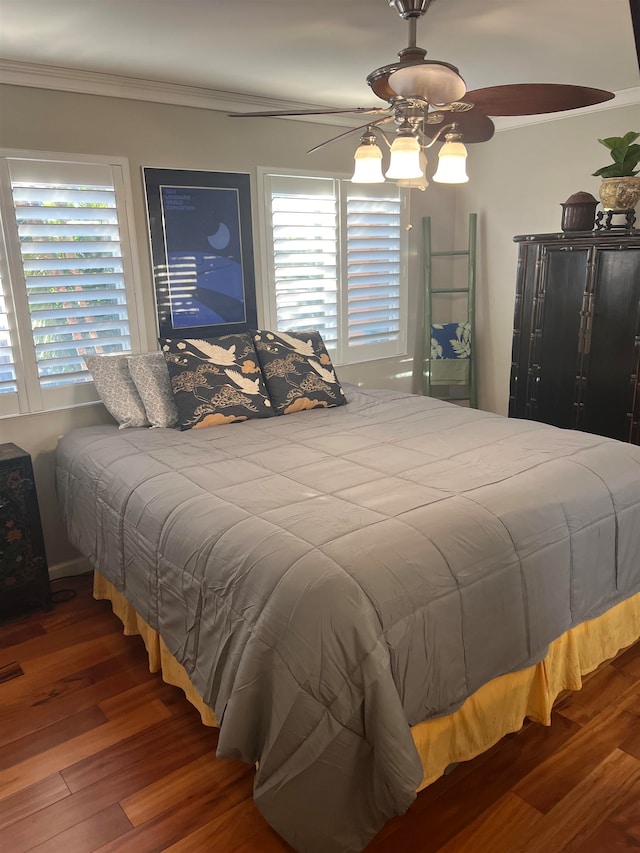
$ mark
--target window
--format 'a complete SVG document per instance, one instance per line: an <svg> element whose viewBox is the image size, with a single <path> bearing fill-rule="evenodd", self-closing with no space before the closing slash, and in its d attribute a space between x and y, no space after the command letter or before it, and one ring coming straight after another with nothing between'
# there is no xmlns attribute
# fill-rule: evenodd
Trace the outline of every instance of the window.
<svg viewBox="0 0 640 853"><path fill-rule="evenodd" d="M129 246L129 217L130 201L125 181L127 170L126 161L89 158L85 161L53 155L47 158L3 152L0 156L0 415L7 415L50 410L98 399L83 359L84 354L126 352L139 349L133 289L134 267Z"/></svg>
<svg viewBox="0 0 640 853"><path fill-rule="evenodd" d="M400 192L395 185L357 185L342 179L276 174L264 174L264 185L267 210L266 245L268 288L267 316L272 327L282 331L317 327L336 361L339 365L406 353L406 236Z"/></svg>

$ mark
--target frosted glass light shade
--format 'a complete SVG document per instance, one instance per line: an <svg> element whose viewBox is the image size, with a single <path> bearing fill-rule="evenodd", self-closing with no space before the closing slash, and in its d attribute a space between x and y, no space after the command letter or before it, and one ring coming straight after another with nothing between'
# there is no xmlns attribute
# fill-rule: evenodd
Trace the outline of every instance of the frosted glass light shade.
<svg viewBox="0 0 640 853"><path fill-rule="evenodd" d="M442 147L439 153L439 163L437 171L433 176L434 182L454 184L461 183L466 183L469 179L466 173L466 166L467 150L463 143L459 142L445 142Z"/></svg>
<svg viewBox="0 0 640 853"><path fill-rule="evenodd" d="M416 138L411 136L397 136L391 147L389 168L386 173L386 177L394 180L419 178L422 174L420 163L420 147Z"/></svg>
<svg viewBox="0 0 640 853"><path fill-rule="evenodd" d="M425 172L427 164L427 159L423 151L421 149L419 156L420 165L422 174L418 178L406 179L399 179L397 182L398 186L410 189L417 189L424 191L429 185Z"/></svg>
<svg viewBox="0 0 640 853"><path fill-rule="evenodd" d="M354 155L355 165L354 173L351 179L352 183L383 183L385 179L382 170L382 153L379 147L375 144L361 144L356 150Z"/></svg>
<svg viewBox="0 0 640 853"><path fill-rule="evenodd" d="M423 62L405 66L398 69L390 74L388 81L390 87L404 98L419 97L423 98L431 104L448 104L455 101L459 101L466 93L466 86L462 77L451 68L445 65L427 60Z"/></svg>

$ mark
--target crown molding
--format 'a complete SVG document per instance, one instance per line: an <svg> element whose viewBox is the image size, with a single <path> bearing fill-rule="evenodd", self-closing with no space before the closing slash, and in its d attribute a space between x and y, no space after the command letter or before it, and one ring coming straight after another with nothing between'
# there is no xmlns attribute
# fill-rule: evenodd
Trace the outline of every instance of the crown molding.
<svg viewBox="0 0 640 853"><path fill-rule="evenodd" d="M214 110L225 112L330 109L330 106L296 102L145 79L9 60L0 60L0 83L29 87L129 99ZM499 117L493 118L497 132L560 120L570 117L640 104L640 86L617 91L614 98L601 104L570 111L529 116ZM286 118L293 120L349 127L355 127L362 124L362 116L337 115L293 116Z"/></svg>
<svg viewBox="0 0 640 853"><path fill-rule="evenodd" d="M228 112L321 109L331 109L331 106L296 102L223 91L212 89L138 78L9 60L0 59L0 83L84 94L122 98ZM356 126L362 123L362 117L339 115L290 117L299 120L333 125Z"/></svg>

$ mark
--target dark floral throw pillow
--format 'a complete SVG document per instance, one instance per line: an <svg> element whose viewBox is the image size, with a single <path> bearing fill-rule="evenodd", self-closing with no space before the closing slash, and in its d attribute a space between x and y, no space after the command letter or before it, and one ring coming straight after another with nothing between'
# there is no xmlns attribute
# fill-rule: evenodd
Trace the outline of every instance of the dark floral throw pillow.
<svg viewBox="0 0 640 853"><path fill-rule="evenodd" d="M178 414L178 426L182 429L201 428L254 418L265 418L274 414L261 372L253 343L249 334L233 334L211 339L161 339L160 344L166 360L173 394Z"/></svg>
<svg viewBox="0 0 640 853"><path fill-rule="evenodd" d="M286 414L319 407L332 407L344 405L347 401L321 336L316 330L297 332L283 332L257 331L254 335L254 342L273 408L277 414Z"/></svg>

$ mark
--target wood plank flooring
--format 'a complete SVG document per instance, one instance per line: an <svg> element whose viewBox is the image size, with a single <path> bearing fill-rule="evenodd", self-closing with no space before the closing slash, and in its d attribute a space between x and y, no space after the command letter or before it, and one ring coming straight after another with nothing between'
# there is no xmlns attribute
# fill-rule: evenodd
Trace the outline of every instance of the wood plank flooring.
<svg viewBox="0 0 640 853"><path fill-rule="evenodd" d="M204 727L182 693L149 673L141 638L125 636L108 603L93 601L89 576L54 582L54 590L73 589L77 595L48 613L35 612L0 623L0 849L5 853L154 853L291 853L291 848L269 828L252 803L253 769L239 762L215 758L216 730ZM367 848L368 853L616 853L640 850L640 646L639 642L593 674L582 689L559 702L550 728L530 723L475 760L461 765L419 795L406 815L389 822Z"/></svg>

